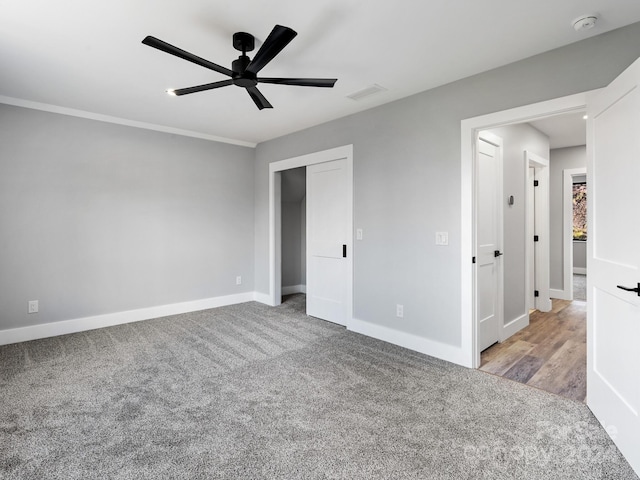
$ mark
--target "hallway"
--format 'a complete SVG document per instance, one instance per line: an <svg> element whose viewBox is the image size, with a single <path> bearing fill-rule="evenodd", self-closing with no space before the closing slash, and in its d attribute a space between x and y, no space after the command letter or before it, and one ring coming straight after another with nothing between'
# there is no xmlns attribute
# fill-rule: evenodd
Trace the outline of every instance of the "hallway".
<svg viewBox="0 0 640 480"><path fill-rule="evenodd" d="M572 399L583 402L586 396L586 302L580 301L553 300L552 311L545 313L535 310L530 317L530 325L514 335L504 342L495 344L482 352L480 370L500 376Z"/></svg>

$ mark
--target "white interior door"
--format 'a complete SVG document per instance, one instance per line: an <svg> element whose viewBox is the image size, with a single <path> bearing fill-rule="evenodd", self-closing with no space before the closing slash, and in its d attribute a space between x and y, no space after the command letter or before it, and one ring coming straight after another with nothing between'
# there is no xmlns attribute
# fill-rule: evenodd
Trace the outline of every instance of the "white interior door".
<svg viewBox="0 0 640 480"><path fill-rule="evenodd" d="M637 473L640 474L640 299L637 289L640 285L640 223L637 210L640 163L640 59L609 85L590 100L588 107L589 190L588 199L588 309L587 322L588 342L587 346L588 358L587 403ZM636 290L623 291L618 285Z"/></svg>
<svg viewBox="0 0 640 480"><path fill-rule="evenodd" d="M536 257L534 235L536 231L535 226L535 189L534 185L535 177L535 167L528 166L527 189L528 198L527 207L528 210L527 215L528 228L526 241L529 245L528 251L529 253L527 260L529 263L529 282L527 288L527 299L528 309L532 310L536 308L534 292L536 288L536 268Z"/></svg>
<svg viewBox="0 0 640 480"><path fill-rule="evenodd" d="M501 255L502 233L502 174L500 138L481 131L477 143L477 169L476 252L476 316L478 323L478 344L480 352L499 341L499 331L503 322L502 284L503 280Z"/></svg>
<svg viewBox="0 0 640 480"><path fill-rule="evenodd" d="M525 149L525 156L527 168L533 167L535 185L533 197L534 230L527 229L528 242L535 237L532 250L526 249L533 252L534 260L534 283L528 286L529 291L534 293L534 308L542 312L552 311L552 304L550 296L549 271L549 242L550 238L549 229L549 187L550 183L549 176L549 160Z"/></svg>
<svg viewBox="0 0 640 480"><path fill-rule="evenodd" d="M347 325L347 297L348 267L347 256L352 255L347 208L348 180L346 160L342 159L308 166L307 171L307 314L342 325Z"/></svg>

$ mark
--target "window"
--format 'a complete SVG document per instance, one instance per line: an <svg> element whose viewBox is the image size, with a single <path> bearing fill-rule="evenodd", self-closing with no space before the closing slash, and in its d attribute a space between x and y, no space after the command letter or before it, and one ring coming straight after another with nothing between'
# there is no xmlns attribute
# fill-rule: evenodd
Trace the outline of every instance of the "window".
<svg viewBox="0 0 640 480"><path fill-rule="evenodd" d="M586 183L573 183L573 239L585 241L587 240L587 188Z"/></svg>

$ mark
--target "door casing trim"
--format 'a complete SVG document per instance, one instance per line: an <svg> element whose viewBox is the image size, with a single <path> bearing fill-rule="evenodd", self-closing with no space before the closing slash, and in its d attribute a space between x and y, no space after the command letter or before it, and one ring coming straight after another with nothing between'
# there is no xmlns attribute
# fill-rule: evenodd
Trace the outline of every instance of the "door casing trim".
<svg viewBox="0 0 640 480"><path fill-rule="evenodd" d="M347 171L347 203L345 207L347 214L348 229L350 233L348 240L347 249L352 254L347 256L348 267L347 292L347 329L353 317L353 203L353 144L343 146L269 163L269 305L276 306L281 303L281 234L279 209L280 199L280 171L342 159L346 159Z"/></svg>
<svg viewBox="0 0 640 480"><path fill-rule="evenodd" d="M480 354L478 350L475 308L475 297L474 266L472 259L474 255L475 221L475 138L480 131L512 124L523 123L546 117L585 110L588 96L591 92L584 92L568 96L461 120L461 236L460 240L461 268L461 345L463 365L472 368L478 368L480 364Z"/></svg>

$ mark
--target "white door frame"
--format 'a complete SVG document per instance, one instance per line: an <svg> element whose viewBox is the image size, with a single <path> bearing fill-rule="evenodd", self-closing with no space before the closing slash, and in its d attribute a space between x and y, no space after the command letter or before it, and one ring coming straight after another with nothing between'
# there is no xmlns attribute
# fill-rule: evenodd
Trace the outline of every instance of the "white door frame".
<svg viewBox="0 0 640 480"><path fill-rule="evenodd" d="M280 208L281 189L280 172L291 169L345 158L347 165L347 202L346 207L349 231L353 233L353 145L344 146L278 161L269 164L269 301L268 305L275 306L281 304L281 245ZM351 237L349 249L351 254L347 256L347 269L349 273L347 281L347 328L353 316L353 247L353 240Z"/></svg>
<svg viewBox="0 0 640 480"><path fill-rule="evenodd" d="M569 169L563 170L563 282L562 299L569 300L573 300L573 180L575 176L585 176L587 172L586 166L581 168Z"/></svg>
<svg viewBox="0 0 640 480"><path fill-rule="evenodd" d="M550 241L549 214L550 207L549 202L549 160L529 151L524 150L525 172L530 167L535 168L535 178L540 182L534 197L535 209L534 232L529 232L529 222L525 222L526 241L525 246L525 255L527 259L525 263L525 286L527 294L535 287L540 294L535 299L535 308L543 312L551 311L551 305L549 279L549 245ZM531 244L530 240L533 235L539 236L539 241L534 244L535 254L535 264L534 268L535 286L529 285L530 273ZM526 216L530 214L527 195L525 195L525 208ZM528 318L528 300L526 300L525 311ZM528 182L528 175L525 175L525 183Z"/></svg>
<svg viewBox="0 0 640 480"><path fill-rule="evenodd" d="M477 346L477 334L475 314L475 292L473 259L474 253L474 239L475 225L474 221L475 201L475 140L479 131L507 125L527 122L546 117L585 110L588 92L578 94L462 120L461 125L461 281L461 346L465 367L478 368L480 364L480 353Z"/></svg>

